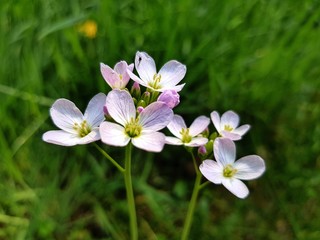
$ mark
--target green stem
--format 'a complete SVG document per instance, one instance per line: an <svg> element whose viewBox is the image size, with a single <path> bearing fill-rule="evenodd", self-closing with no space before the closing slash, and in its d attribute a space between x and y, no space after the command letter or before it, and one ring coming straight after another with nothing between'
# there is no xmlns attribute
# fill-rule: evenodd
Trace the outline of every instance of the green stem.
<svg viewBox="0 0 320 240"><path fill-rule="evenodd" d="M124 175L125 183L127 198L128 208L129 212L130 228L131 240L137 240L138 238L138 234L137 221L135 205L134 198L132 183L131 174L131 152L132 146L131 142L127 145L125 155L125 168Z"/></svg>
<svg viewBox="0 0 320 240"><path fill-rule="evenodd" d="M190 231L191 225L193 218L194 213L196 204L200 189L201 189L201 181L202 175L197 166L195 158L192 152L193 151L190 151L193 161L196 173L196 177L192 194L191 199L189 203L187 215L185 220L181 238L181 240L187 240Z"/></svg>
<svg viewBox="0 0 320 240"><path fill-rule="evenodd" d="M95 142L94 145L109 161L121 172L124 173L125 171L125 169L118 164L113 158L98 145Z"/></svg>

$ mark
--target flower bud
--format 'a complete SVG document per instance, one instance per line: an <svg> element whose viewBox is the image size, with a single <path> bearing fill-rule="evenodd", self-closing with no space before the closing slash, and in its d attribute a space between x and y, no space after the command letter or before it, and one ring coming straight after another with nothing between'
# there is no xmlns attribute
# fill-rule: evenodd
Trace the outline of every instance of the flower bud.
<svg viewBox="0 0 320 240"><path fill-rule="evenodd" d="M131 88L131 91L130 92L132 96L133 97L137 99L139 99L141 97L141 93L140 86L137 82L134 82Z"/></svg>
<svg viewBox="0 0 320 240"><path fill-rule="evenodd" d="M178 93L174 90L165 90L165 91L161 93L157 100L157 101L164 102L168 107L172 109L177 106L180 102L180 97Z"/></svg>

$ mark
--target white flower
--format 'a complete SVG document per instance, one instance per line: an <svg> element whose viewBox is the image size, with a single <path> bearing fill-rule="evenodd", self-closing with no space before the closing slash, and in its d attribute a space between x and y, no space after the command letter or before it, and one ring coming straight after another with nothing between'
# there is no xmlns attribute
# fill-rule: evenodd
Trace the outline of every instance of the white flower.
<svg viewBox="0 0 320 240"><path fill-rule="evenodd" d="M73 146L79 144L86 144L100 139L99 128L100 123L104 120L104 115L103 108L106 98L106 94L100 93L93 97L90 101L84 114L84 116L74 103L66 99L59 99L55 101L50 110L50 114L53 121L55 125L62 130L55 130L49 131L43 134L43 140L49 143L65 146Z"/></svg>
<svg viewBox="0 0 320 240"><path fill-rule="evenodd" d="M240 140L245 133L250 129L250 125L246 124L239 127L238 128L239 122L239 117L236 113L232 111L228 111L223 114L220 119L219 113L215 111L214 110L211 114L211 119L216 129L220 135L220 136L234 140L232 141Z"/></svg>
<svg viewBox="0 0 320 240"><path fill-rule="evenodd" d="M179 115L174 115L174 116L172 120L168 125L167 127L170 131L175 137L166 136L166 142L167 144L176 145L184 145L190 147L195 147L203 145L207 143L208 139L204 137L198 135L204 131L208 126L210 122L209 118L204 116L200 116L194 120L194 121L189 128L187 128L184 119Z"/></svg>
<svg viewBox="0 0 320 240"><path fill-rule="evenodd" d="M103 122L100 126L101 141L106 144L114 146L126 146L131 139L133 145L138 148L148 151L155 152L160 152L163 148L165 141L165 135L158 131L164 128L171 120L173 113L171 109L166 104L159 102L155 102L149 105L141 111L141 112L137 117L137 111L131 96L126 90L113 90L107 95L106 104L109 113L116 123L108 122Z"/></svg>
<svg viewBox="0 0 320 240"><path fill-rule="evenodd" d="M127 72L132 72L134 67L133 63L128 66L127 62L123 61L119 61L114 67L114 69L110 68L109 66L102 63L100 63L100 70L103 77L109 86L113 89L124 89L130 79L130 77Z"/></svg>
<svg viewBox="0 0 320 240"><path fill-rule="evenodd" d="M168 62L157 72L155 63L152 57L150 57L147 53L143 52L137 52L135 59L135 66L140 78L128 70L128 74L130 75L131 79L137 82L141 85L153 90L154 91L162 92L165 90L174 90L177 92L181 91L185 84L177 85L183 78L186 73L186 66L175 60L172 60Z"/></svg>
<svg viewBox="0 0 320 240"><path fill-rule="evenodd" d="M217 138L214 143L214 154L216 161L212 160L204 160L199 168L202 174L210 181L216 184L222 184L231 192L236 196L240 198L245 198L249 193L247 186L241 181L238 179L245 180L251 180L257 178L261 176L265 170L265 165L264 160L260 157L256 155L252 155L243 157L236 161L235 160L236 149L233 141L227 138Z"/></svg>

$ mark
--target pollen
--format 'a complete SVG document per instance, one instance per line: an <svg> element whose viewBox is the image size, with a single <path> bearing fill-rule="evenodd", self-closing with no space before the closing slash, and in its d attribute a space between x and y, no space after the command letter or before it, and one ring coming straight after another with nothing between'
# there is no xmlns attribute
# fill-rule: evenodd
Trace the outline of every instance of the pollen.
<svg viewBox="0 0 320 240"><path fill-rule="evenodd" d="M225 166L223 170L223 176L227 178L232 178L237 171L238 170L232 167L234 166L232 166L229 164Z"/></svg>
<svg viewBox="0 0 320 240"><path fill-rule="evenodd" d="M224 130L227 131L231 132L233 129L230 125L224 125Z"/></svg>
<svg viewBox="0 0 320 240"><path fill-rule="evenodd" d="M85 120L79 125L78 123L74 123L73 129L77 131L79 136L81 137L85 137L87 135L91 132L91 128L88 124L86 120Z"/></svg>
<svg viewBox="0 0 320 240"><path fill-rule="evenodd" d="M161 75L159 74L154 74L153 79L153 81L151 82L149 82L149 86L153 88L154 89L160 89L161 87L160 83L161 81Z"/></svg>
<svg viewBox="0 0 320 240"><path fill-rule="evenodd" d="M192 138L192 136L190 136L189 131L189 129L187 128L182 128L182 130L180 132L181 136L182 134L182 139L181 139L183 143L187 143L191 142Z"/></svg>
<svg viewBox="0 0 320 240"><path fill-rule="evenodd" d="M139 119L137 118L138 119L131 118L131 120L125 127L125 132L130 138L134 138L140 135L142 130L142 128L140 124L138 122Z"/></svg>

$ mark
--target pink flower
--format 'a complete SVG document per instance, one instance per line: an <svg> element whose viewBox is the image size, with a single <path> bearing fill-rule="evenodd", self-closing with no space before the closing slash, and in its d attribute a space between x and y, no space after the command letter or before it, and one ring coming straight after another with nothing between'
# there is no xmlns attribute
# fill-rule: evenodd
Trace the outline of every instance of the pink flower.
<svg viewBox="0 0 320 240"><path fill-rule="evenodd" d="M131 141L134 146L141 149L152 152L159 152L162 150L165 143L165 135L158 131L166 127L171 120L173 114L172 110L163 103L159 102L155 102L149 105L137 116L137 112L131 95L126 90L113 90L107 95L106 102L106 106L110 115L116 123L104 121L100 126L100 133L102 142L109 145L116 146L126 146Z"/></svg>
<svg viewBox="0 0 320 240"><path fill-rule="evenodd" d="M128 64L124 61L119 61L114 67L114 69L110 68L109 66L102 63L100 63L100 70L103 77L109 86L113 89L124 89L130 79L128 72L132 72L134 67L133 63L128 66Z"/></svg>
<svg viewBox="0 0 320 240"><path fill-rule="evenodd" d="M92 98L89 103L84 115L81 112L75 105L74 103L66 99L59 99L55 101L50 110L50 114L54 124L62 130L54 130L44 133L42 138L46 142L64 146L73 146L79 144L86 144L100 139L99 128L100 123L104 120L104 114L103 107L106 99L106 95L102 93L99 93Z"/></svg>
<svg viewBox="0 0 320 240"><path fill-rule="evenodd" d="M255 179L259 177L264 173L265 169L265 165L264 160L260 157L256 155L252 155L243 157L236 161L235 160L236 149L235 145L233 141L227 138L217 138L214 143L214 154L216 161L208 159L203 161L199 168L202 174L210 181L216 184L222 184L231 192L236 196L240 198L244 198L249 195L249 191L246 185L240 180L250 180Z"/></svg>
<svg viewBox="0 0 320 240"><path fill-rule="evenodd" d="M164 102L168 107L172 109L177 106L180 102L180 97L178 93L174 90L165 90L165 91L161 93L157 100L157 101Z"/></svg>
<svg viewBox="0 0 320 240"><path fill-rule="evenodd" d="M133 72L128 71L129 76L135 81L141 85L153 90L154 91L162 92L166 90L174 90L177 92L181 91L181 90L185 84L177 85L183 78L186 73L186 66L177 61L173 60L168 62L157 72L155 63L152 57L150 57L147 53L143 52L137 52L135 59L135 66L138 73L139 77L132 73Z"/></svg>
<svg viewBox="0 0 320 240"><path fill-rule="evenodd" d="M228 111L223 114L220 119L219 113L215 111L214 110L211 114L211 119L216 129L220 135L220 136L234 140L232 141L240 140L245 133L250 129L250 125L246 124L239 127L238 128L239 122L239 117L236 113L232 111Z"/></svg>

